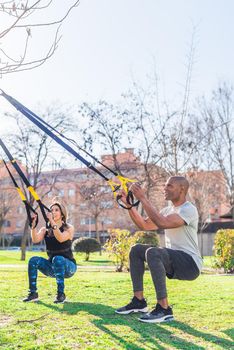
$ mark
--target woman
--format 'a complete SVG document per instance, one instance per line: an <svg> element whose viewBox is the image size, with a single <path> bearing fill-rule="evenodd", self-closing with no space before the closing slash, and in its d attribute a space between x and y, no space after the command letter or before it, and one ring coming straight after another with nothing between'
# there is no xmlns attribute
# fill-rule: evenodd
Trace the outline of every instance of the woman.
<svg viewBox="0 0 234 350"><path fill-rule="evenodd" d="M77 268L75 260L71 249L71 245L74 234L74 227L67 223L67 212L65 207L57 201L50 206L51 211L47 215L51 228L42 227L37 233L35 226L36 217L33 218L31 233L32 243L38 243L45 240L48 257L48 260L44 258L35 256L30 259L28 266L29 288L29 293L27 297L22 300L25 302L38 301L37 284L37 278L38 270L47 276L56 278L57 286L57 295L54 301L56 303L64 303L66 297L64 293L64 279L73 276Z"/></svg>

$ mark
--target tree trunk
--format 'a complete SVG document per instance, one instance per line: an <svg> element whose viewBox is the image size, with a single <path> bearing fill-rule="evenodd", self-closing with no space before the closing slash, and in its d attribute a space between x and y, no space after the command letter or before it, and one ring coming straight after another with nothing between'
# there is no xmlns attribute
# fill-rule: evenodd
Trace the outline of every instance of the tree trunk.
<svg viewBox="0 0 234 350"><path fill-rule="evenodd" d="M24 226L24 230L23 235L21 241L21 261L25 261L26 257L26 251L27 241L29 233L29 224L27 219Z"/></svg>
<svg viewBox="0 0 234 350"><path fill-rule="evenodd" d="M95 220L95 224L96 238L99 243L100 243L100 233L98 227L98 221L96 216Z"/></svg>
<svg viewBox="0 0 234 350"><path fill-rule="evenodd" d="M123 265L124 267L123 263L119 263L121 264L118 266L117 265L116 271L118 272L122 272L123 270Z"/></svg>

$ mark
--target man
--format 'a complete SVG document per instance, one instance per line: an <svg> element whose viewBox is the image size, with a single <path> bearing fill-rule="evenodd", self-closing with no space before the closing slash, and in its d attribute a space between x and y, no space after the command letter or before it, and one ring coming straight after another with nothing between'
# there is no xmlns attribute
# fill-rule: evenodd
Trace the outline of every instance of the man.
<svg viewBox="0 0 234 350"><path fill-rule="evenodd" d="M198 213L196 207L190 202L186 200L189 184L185 177L179 176L172 176L166 183L164 189L164 194L165 200L170 200L173 204L158 212L146 197L140 185L136 183L131 186L131 190L135 197L140 200L144 209L148 216L145 220L133 207L129 211L130 216L134 223L142 230L155 230L160 228L165 230L165 238L166 248L159 248L141 244L137 244L131 248L130 255L130 270L133 287L134 296L129 304L115 311L119 314L128 314L134 312L142 312L146 314L139 318L140 321L149 323L170 321L174 319L172 309L168 303L166 285L166 277L175 279L186 280L194 280L199 276L202 266L202 259L198 247L197 231L198 225ZM143 294L143 285L144 263L147 262L150 270L156 293L157 302L155 307L152 311L148 313L146 301ZM122 201L126 204L126 194L122 193Z"/></svg>

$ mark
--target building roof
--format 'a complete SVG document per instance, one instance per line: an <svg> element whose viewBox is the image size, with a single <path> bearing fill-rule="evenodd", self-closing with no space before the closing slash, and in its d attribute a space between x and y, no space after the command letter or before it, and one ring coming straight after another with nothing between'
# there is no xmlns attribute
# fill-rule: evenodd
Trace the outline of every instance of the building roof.
<svg viewBox="0 0 234 350"><path fill-rule="evenodd" d="M234 229L234 221L214 221L216 222L211 222L207 224L207 226L201 231L204 233L215 233L220 229Z"/></svg>
<svg viewBox="0 0 234 350"><path fill-rule="evenodd" d="M220 215L220 218L224 218L233 219L234 207L234 205L231 209L230 207L230 210L226 213L222 215Z"/></svg>

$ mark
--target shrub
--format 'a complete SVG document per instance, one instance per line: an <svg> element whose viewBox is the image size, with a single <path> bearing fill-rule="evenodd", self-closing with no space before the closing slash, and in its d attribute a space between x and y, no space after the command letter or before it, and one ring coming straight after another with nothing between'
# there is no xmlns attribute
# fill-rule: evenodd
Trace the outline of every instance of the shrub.
<svg viewBox="0 0 234 350"><path fill-rule="evenodd" d="M216 261L215 264L217 267L224 268L225 273L226 272L234 272L234 230L232 229L220 229L222 230L218 230L215 236L214 249L214 253Z"/></svg>
<svg viewBox="0 0 234 350"><path fill-rule="evenodd" d="M128 257L131 246L135 244L139 236L139 234L138 233L132 234L127 230L114 229L109 231L110 237L109 239L104 246L107 252L114 255L115 257L116 271L121 272L122 272L124 268L128 270L129 270L129 259Z"/></svg>
<svg viewBox="0 0 234 350"><path fill-rule="evenodd" d="M88 261L90 253L99 251L101 250L101 246L99 242L95 239L91 238L80 237L82 238L77 239L73 241L73 250L76 252L82 252L86 253L85 261Z"/></svg>
<svg viewBox="0 0 234 350"><path fill-rule="evenodd" d="M156 231L139 231L138 234L138 238L136 243L138 243L150 245L157 247L159 246L159 240L158 235Z"/></svg>

